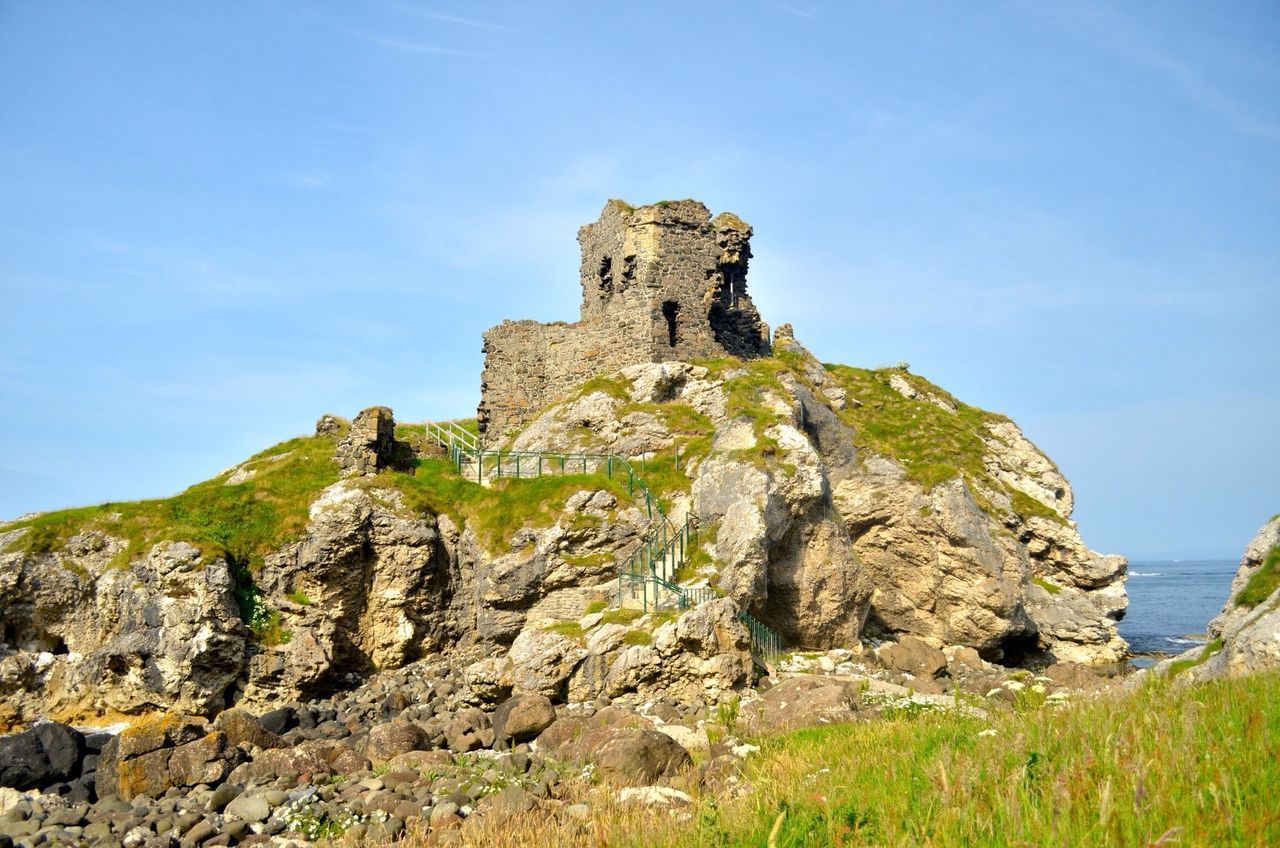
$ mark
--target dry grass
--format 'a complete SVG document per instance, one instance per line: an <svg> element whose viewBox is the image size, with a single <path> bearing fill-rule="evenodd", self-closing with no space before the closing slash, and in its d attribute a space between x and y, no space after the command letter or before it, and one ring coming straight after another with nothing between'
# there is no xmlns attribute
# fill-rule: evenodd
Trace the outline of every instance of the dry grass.
<svg viewBox="0 0 1280 848"><path fill-rule="evenodd" d="M685 787L695 804L681 813L648 811L619 804L616 794L576 783L563 799L519 817L469 822L461 834L465 845L509 848L546 845L567 848L610 846L877 846L1255 846L1280 844L1280 806L1275 803L1275 788L1280 785L1280 675L1272 674L1184 687L1154 680L1131 695L1106 695L1066 707L1001 713L986 721L943 710L870 723L810 728L763 740L764 751L747 765L747 790L735 798ZM565 806L580 799L590 804L590 818L583 823L565 813ZM434 845L428 833L418 832L403 844L412 846Z"/></svg>

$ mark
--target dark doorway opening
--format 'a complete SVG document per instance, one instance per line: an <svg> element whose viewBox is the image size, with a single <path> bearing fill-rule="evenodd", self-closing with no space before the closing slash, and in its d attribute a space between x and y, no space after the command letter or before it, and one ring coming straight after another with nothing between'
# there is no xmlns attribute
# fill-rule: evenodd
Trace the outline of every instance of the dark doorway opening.
<svg viewBox="0 0 1280 848"><path fill-rule="evenodd" d="M673 348L677 345L677 318L679 310L679 306L677 302L673 301L665 301L662 306L662 311L667 324L669 346Z"/></svg>
<svg viewBox="0 0 1280 848"><path fill-rule="evenodd" d="M612 259L609 255L602 258L598 272L598 282L600 293L606 298L612 294L613 290Z"/></svg>

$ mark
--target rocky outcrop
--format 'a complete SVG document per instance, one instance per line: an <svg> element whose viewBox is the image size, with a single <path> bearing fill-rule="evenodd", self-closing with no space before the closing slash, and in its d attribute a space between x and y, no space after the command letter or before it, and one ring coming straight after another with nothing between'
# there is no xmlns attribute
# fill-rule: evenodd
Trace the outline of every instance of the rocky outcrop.
<svg viewBox="0 0 1280 848"><path fill-rule="evenodd" d="M249 632L239 618L232 568L222 556L206 561L197 547L180 541L157 544L139 561L121 566L114 561L124 542L91 530L72 538L63 550L37 555L13 553L0 556L0 613L9 652L0 662L0 683L22 712L47 715L99 715L159 708L204 714L223 707L241 671Z"/></svg>
<svg viewBox="0 0 1280 848"><path fill-rule="evenodd" d="M481 661L467 669L467 678L475 699L491 701L508 691L518 696L545 696L557 701L589 701L600 696L634 701L663 696L686 701L716 701L748 685L751 672L748 635L737 614L739 607L728 597L703 604L657 626L651 615L626 624L602 623L600 614L585 616L570 628L560 628L558 622L530 620L505 657Z"/></svg>
<svg viewBox="0 0 1280 848"><path fill-rule="evenodd" d="M158 797L172 788L182 789L200 784L215 784L226 778L243 756L239 749L228 743L226 734L212 729L202 719L175 715L153 718L135 723L115 737L104 747L97 773L97 793L103 797L114 796L129 800L139 795Z"/></svg>
<svg viewBox="0 0 1280 848"><path fill-rule="evenodd" d="M1063 662L1110 663L1121 659L1127 649L1115 626L1125 609L1125 559L1088 550L1069 516L1074 497L1064 475L1009 420L964 406L941 390L905 372L873 373L890 392L874 399L876 416L909 419L928 409L961 422L955 452L969 451L954 475L926 485L907 459L882 450L858 428L877 419L856 412L865 406L852 388L811 356L785 324L773 342L787 368L711 368L675 362L635 365L622 370L615 383L547 409L514 438L513 448L612 451L628 455L661 455L689 436L679 425L698 415L712 442L704 457L689 462L690 493L673 493L674 515L695 514L714 564L697 575L782 634L789 647L824 648L854 644L864 629L883 636L916 635L938 645L969 645L989 657L1018 663L1028 653Z"/></svg>
<svg viewBox="0 0 1280 848"><path fill-rule="evenodd" d="M209 716L235 703L258 710L350 685L371 672L400 667L430 652L477 646L485 659L469 668L468 685L479 700L534 693L557 701L667 693L715 700L748 684L751 666L738 613L744 610L776 630L790 648L821 649L855 645L864 634L972 647L989 659L1017 662L1027 653L1074 662L1110 662L1124 654L1114 623L1124 613L1124 559L1090 552L1068 518L1073 498L1064 476L1006 419L974 410L906 371L862 372L861 384L814 360L785 326L778 333L775 358L697 365L672 361L631 365L543 412L510 443L518 449L607 452L630 458L642 474L653 466L673 526L693 516L699 528L699 555L678 579L700 592L712 587L723 600L641 628L589 619L588 607L615 599L617 565L651 526L647 510L614 489L583 485L538 526L511 527L494 550L461 515L423 509L395 484L393 475L413 473L400 459L389 409L365 409L350 426L329 416L317 424L348 476L316 493L299 534L254 565L181 541L163 541L129 562L127 540L88 527L64 542L0 555L1 679L18 718L168 711ZM969 451L951 474L930 481L909 451L889 450L870 410L889 420L963 421L955 451ZM252 487L297 457L298 445L228 473ZM1 550L32 530L0 534Z"/></svg>
<svg viewBox="0 0 1280 848"><path fill-rule="evenodd" d="M1280 667L1280 514L1263 525L1246 547L1223 608L1208 626L1209 644L1192 649L1173 659L1164 661L1156 666L1157 673L1174 673L1186 680L1202 680L1223 677L1234 677Z"/></svg>

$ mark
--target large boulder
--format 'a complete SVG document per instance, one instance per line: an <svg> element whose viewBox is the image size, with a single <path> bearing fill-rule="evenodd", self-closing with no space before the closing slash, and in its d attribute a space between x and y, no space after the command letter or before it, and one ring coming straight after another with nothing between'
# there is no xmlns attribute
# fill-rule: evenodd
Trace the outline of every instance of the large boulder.
<svg viewBox="0 0 1280 848"><path fill-rule="evenodd" d="M237 766L227 778L231 783L245 784L255 781L269 781L283 778L287 780L309 780L314 774L352 774L371 769L370 760L345 744L331 740L318 739L305 741L293 747L262 751L250 761Z"/></svg>
<svg viewBox="0 0 1280 848"><path fill-rule="evenodd" d="M556 720L555 710L549 698L544 695L528 694L513 697L499 705L494 712L492 722L495 735L495 744L516 743L528 742L535 738Z"/></svg>
<svg viewBox="0 0 1280 848"><path fill-rule="evenodd" d="M267 749L283 747L285 743L277 734L267 730L257 718L245 710L233 708L220 712L215 719L214 726L226 735L228 743L232 745L244 744L263 749Z"/></svg>
<svg viewBox="0 0 1280 848"><path fill-rule="evenodd" d="M376 765L390 760L397 756L408 752L421 750L429 747L429 738L425 731L416 724L408 721L398 720L374 726L370 730L366 741L365 754Z"/></svg>
<svg viewBox="0 0 1280 848"><path fill-rule="evenodd" d="M0 786L23 790L42 789L54 784L72 779L78 775L85 750L84 736L70 726L54 723L46 723L23 732L0 738Z"/></svg>
<svg viewBox="0 0 1280 848"><path fill-rule="evenodd" d="M939 675L947 669L947 659L943 651L912 635L906 635L896 642L883 645L876 650L876 656L887 668L906 673L925 679L930 679Z"/></svg>
<svg viewBox="0 0 1280 848"><path fill-rule="evenodd" d="M786 679L764 692L761 698L741 707L740 718L746 728L755 733L774 732L798 727L855 720L861 708L863 681L827 675L804 675Z"/></svg>
<svg viewBox="0 0 1280 848"><path fill-rule="evenodd" d="M125 729L104 746L97 770L97 791L100 796L116 796L128 800L138 796L158 797L172 788L182 789L202 784L216 784L222 781L243 758L239 749L229 744L224 733L213 730L203 719L177 715L149 717Z"/></svg>
<svg viewBox="0 0 1280 848"><path fill-rule="evenodd" d="M645 719L611 707L600 711L589 718L571 717L559 719L537 738L538 750L556 759L577 765L592 765L600 778L615 785L630 786L655 784L661 780L675 776L690 766L691 759L687 751L669 735L659 732Z"/></svg>

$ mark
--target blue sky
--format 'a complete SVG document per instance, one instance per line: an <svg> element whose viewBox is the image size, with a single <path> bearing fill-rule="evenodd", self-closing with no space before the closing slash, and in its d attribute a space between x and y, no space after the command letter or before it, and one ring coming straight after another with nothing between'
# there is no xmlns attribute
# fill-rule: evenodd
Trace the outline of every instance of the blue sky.
<svg viewBox="0 0 1280 848"><path fill-rule="evenodd" d="M404 420L472 414L478 397L481 331L505 317L576 318L577 229L614 195L636 203L690 195L755 225L750 289L768 321L794 323L798 337L823 360L870 366L902 360L968 402L1012 415L1074 482L1082 533L1092 546L1141 558L1238 554L1251 532L1280 508L1280 340L1280 8L1273 3L931 4L817 2L481 3L436 2L88 3L0 1L0 516L72 504L170 494L312 425L317 416L385 402Z"/></svg>

